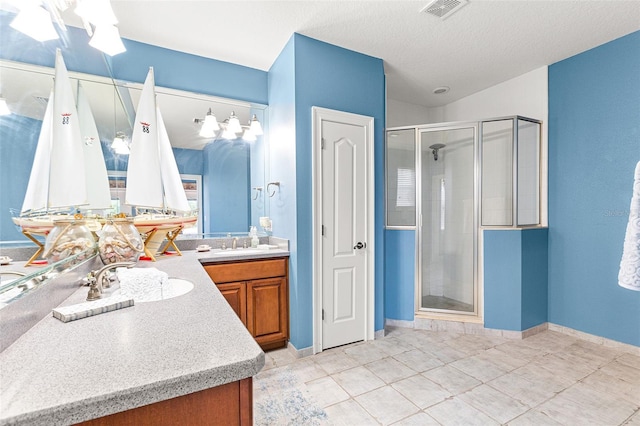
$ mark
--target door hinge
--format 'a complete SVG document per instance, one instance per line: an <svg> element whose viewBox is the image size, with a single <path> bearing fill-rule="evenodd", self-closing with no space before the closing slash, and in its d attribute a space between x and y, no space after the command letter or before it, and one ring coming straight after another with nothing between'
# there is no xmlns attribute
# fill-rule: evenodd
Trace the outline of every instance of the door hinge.
<svg viewBox="0 0 640 426"><path fill-rule="evenodd" d="M323 322L325 318L325 312L323 308L322 310L322 318Z"/></svg>
<svg viewBox="0 0 640 426"><path fill-rule="evenodd" d="M321 138L321 149L324 150L325 148L325 139L323 138Z"/></svg>
<svg viewBox="0 0 640 426"><path fill-rule="evenodd" d="M323 224L321 227L321 232L322 236L325 236L326 230L325 226Z"/></svg>

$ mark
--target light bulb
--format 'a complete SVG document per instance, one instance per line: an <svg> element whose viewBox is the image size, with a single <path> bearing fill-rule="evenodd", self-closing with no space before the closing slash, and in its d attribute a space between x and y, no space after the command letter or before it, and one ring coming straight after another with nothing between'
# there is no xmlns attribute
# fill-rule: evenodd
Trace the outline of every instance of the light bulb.
<svg viewBox="0 0 640 426"><path fill-rule="evenodd" d="M59 38L51 20L51 15L43 7L32 5L28 5L21 10L16 17L10 24L11 27L36 40L42 42Z"/></svg>
<svg viewBox="0 0 640 426"><path fill-rule="evenodd" d="M261 125L257 118L258 117L254 114L251 120L250 125L251 132L255 135L258 136L263 134L263 130Z"/></svg>
<svg viewBox="0 0 640 426"><path fill-rule="evenodd" d="M111 148L116 154L123 155L130 155L130 150L126 142L124 133L118 132L112 143Z"/></svg>
<svg viewBox="0 0 640 426"><path fill-rule="evenodd" d="M201 137L205 137L207 138L215 136L215 132L220 129L219 125L215 116L212 113L210 108L205 118L199 134Z"/></svg>
<svg viewBox="0 0 640 426"><path fill-rule="evenodd" d="M228 129L230 131L234 133L242 133L242 128L240 124L240 122L238 118L235 114L236 113L232 111L232 112L229 118Z"/></svg>
<svg viewBox="0 0 640 426"><path fill-rule="evenodd" d="M126 51L126 49L119 34L117 27L110 25L103 25L105 24L96 26L94 34L89 43L93 47L111 56L113 56Z"/></svg>
<svg viewBox="0 0 640 426"><path fill-rule="evenodd" d="M257 140L256 135L252 132L250 128L249 129L245 129L243 134L242 139L249 142L253 142Z"/></svg>
<svg viewBox="0 0 640 426"><path fill-rule="evenodd" d="M12 113L11 112L5 99L5 98L0 95L0 116L4 115L8 115Z"/></svg>
<svg viewBox="0 0 640 426"><path fill-rule="evenodd" d="M225 139L232 140L237 138L237 136L235 132L233 132L227 127L222 133L221 137Z"/></svg>

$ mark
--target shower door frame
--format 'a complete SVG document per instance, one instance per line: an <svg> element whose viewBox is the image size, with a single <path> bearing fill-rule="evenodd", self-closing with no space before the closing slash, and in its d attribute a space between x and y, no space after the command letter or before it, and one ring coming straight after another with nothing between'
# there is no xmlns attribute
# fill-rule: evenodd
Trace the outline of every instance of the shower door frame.
<svg viewBox="0 0 640 426"><path fill-rule="evenodd" d="M415 241L416 245L415 278L415 316L420 317L426 317L436 319L442 319L457 320L469 322L482 322L481 295L481 284L479 266L479 259L480 179L480 146L479 121L460 121L416 126L416 236ZM455 130L472 129L473 133L473 238L473 312L442 309L428 308L422 308L422 275L423 255L422 250L423 236L422 211L423 207L422 196L422 133L426 131L430 132Z"/></svg>

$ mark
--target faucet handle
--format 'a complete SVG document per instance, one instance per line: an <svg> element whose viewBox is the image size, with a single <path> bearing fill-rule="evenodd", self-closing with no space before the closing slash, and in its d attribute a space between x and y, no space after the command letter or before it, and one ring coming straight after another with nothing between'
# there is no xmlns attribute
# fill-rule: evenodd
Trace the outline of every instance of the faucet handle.
<svg viewBox="0 0 640 426"><path fill-rule="evenodd" d="M81 279L81 282L83 286L88 286L93 284L96 282L95 275L95 271L90 271L86 276Z"/></svg>

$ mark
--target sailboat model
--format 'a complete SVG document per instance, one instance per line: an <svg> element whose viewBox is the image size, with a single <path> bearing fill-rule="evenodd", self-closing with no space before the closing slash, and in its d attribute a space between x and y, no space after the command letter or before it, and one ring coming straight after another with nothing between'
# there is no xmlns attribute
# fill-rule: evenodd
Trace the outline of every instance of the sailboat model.
<svg viewBox="0 0 640 426"><path fill-rule="evenodd" d="M19 216L13 218L14 223L21 228L23 234L39 246L38 250L26 264L31 264L43 250L43 245L34 236L46 236L54 226L54 220L72 217L71 212L76 209L83 208L104 209L110 207L110 199L107 174L95 124L83 92L79 92L79 105L77 110L69 77L60 49L56 50L54 87L49 98L36 148L34 160L22 208ZM91 136L97 143L84 144L81 120L88 126L92 127ZM90 201L89 192L94 195Z"/></svg>
<svg viewBox="0 0 640 426"><path fill-rule="evenodd" d="M153 260L158 252L165 252L171 245L180 254L173 241L183 229L196 225L197 213L192 210L187 199L161 113L156 103L155 87L153 68L151 67L145 80L135 119L127 171L127 183L124 203L135 207L138 213L134 217L134 224L140 233L145 235L145 254ZM169 241L164 250L159 250L165 238ZM139 212L146 209L144 213Z"/></svg>

